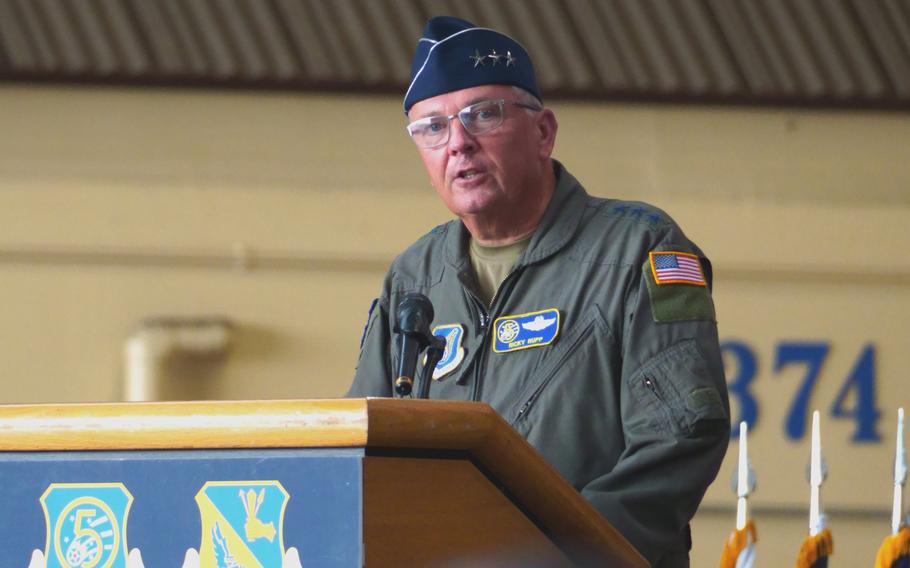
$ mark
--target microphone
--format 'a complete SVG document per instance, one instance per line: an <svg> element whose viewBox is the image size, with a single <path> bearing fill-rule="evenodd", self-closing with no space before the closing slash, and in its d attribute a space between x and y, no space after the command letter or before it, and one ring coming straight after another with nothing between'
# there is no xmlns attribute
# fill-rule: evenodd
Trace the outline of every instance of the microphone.
<svg viewBox="0 0 910 568"><path fill-rule="evenodd" d="M434 311L431 301L421 293L409 293L399 302L396 313L396 323L393 331L398 334L399 362L397 376L394 385L396 393L401 396L407 396L411 394L414 384L414 378L419 354L432 340L429 327L434 317Z"/></svg>

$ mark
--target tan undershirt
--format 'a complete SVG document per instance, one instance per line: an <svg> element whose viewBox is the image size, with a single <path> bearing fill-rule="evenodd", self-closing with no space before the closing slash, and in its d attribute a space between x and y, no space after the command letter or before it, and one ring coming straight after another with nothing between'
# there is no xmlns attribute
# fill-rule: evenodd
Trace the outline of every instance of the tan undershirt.
<svg viewBox="0 0 910 568"><path fill-rule="evenodd" d="M474 239L470 239L469 254L471 263L473 267L482 301L489 307L497 288L508 275L519 257L527 247L531 239L531 235L524 239L508 245L491 247L479 245Z"/></svg>

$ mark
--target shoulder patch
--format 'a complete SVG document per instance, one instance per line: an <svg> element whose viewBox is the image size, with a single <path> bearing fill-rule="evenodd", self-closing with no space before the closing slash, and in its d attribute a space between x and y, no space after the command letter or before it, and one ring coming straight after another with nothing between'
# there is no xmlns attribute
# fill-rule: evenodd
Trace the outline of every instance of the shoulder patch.
<svg viewBox="0 0 910 568"><path fill-rule="evenodd" d="M706 320L715 321L716 316L712 298L701 271L698 272L702 284L686 280L682 282L670 282L666 278L661 282L657 281L660 277L654 268L653 256L649 255L649 259L642 265L642 277L645 281L651 306L652 317L655 322L664 323L697 320Z"/></svg>
<svg viewBox="0 0 910 568"><path fill-rule="evenodd" d="M651 251L649 255L649 263L653 278L656 285L679 284L684 284L700 286L708 286L703 273L701 263L697 255L689 253L672 251Z"/></svg>
<svg viewBox="0 0 910 568"><path fill-rule="evenodd" d="M458 367L464 359L465 355L465 350L463 346L464 332L464 326L460 324L447 324L437 326L433 329L432 334L438 337L442 337L447 341L443 355L437 364L433 371L432 376L433 380L439 380L450 373Z"/></svg>

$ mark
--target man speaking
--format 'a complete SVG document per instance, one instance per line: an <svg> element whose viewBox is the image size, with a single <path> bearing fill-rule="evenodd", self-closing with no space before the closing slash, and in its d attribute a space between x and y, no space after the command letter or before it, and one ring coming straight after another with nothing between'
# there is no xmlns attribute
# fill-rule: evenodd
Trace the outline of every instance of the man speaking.
<svg viewBox="0 0 910 568"><path fill-rule="evenodd" d="M450 17L431 18L418 43L404 103L409 132L438 195L457 218L432 230L394 260L368 318L355 377L348 396L392 396L399 355L394 346L395 310L402 298L415 291L429 297L435 309L433 334L446 339L445 354L433 370L429 398L485 401L519 432L656 567L688 566L689 522L723 458L729 439L729 411L711 292L711 263L663 211L642 203L592 198L562 164L551 158L558 126L553 111L543 106L529 54L517 41L501 33Z"/></svg>

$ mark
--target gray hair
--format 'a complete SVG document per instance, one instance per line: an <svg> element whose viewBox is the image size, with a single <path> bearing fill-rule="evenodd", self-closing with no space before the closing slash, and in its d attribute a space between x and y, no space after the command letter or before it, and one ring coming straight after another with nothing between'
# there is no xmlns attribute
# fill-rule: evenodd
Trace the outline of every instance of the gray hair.
<svg viewBox="0 0 910 568"><path fill-rule="evenodd" d="M543 108L542 101L528 91L520 87L512 86L512 89L518 97L518 102L527 105L532 106L539 109ZM536 112L529 109L524 109L530 114Z"/></svg>

